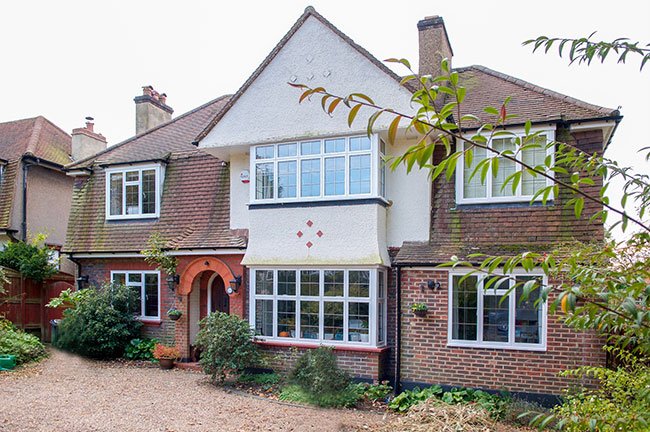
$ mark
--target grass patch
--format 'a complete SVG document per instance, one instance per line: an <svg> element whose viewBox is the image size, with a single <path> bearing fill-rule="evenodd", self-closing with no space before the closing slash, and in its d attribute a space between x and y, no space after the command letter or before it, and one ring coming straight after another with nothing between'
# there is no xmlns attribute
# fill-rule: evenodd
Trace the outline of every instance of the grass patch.
<svg viewBox="0 0 650 432"><path fill-rule="evenodd" d="M314 405L322 407L354 407L359 399L359 394L351 385L341 391L332 393L310 394L297 385L288 385L283 388L279 398L280 400L300 403Z"/></svg>

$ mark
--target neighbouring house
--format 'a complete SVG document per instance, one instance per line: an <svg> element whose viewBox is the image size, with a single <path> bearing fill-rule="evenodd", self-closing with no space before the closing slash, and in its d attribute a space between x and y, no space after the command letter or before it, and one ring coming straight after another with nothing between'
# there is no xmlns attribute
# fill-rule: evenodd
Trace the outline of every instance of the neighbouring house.
<svg viewBox="0 0 650 432"><path fill-rule="evenodd" d="M600 340L593 333L572 331L542 305L517 301L517 290L503 303L498 302L507 287L484 292L481 277L462 278L463 270L437 268L453 255L466 259L472 252L505 253L526 250L544 251L565 240L591 240L603 237L603 225L584 218L576 220L571 210L564 207L568 194L563 190L545 205L528 202L545 181L526 176L515 192L501 190L505 170L485 184L466 178L473 168L459 165L455 181L430 180L426 171L388 170L381 158L400 154L417 141L414 135L400 130L396 145L385 144L390 117L380 117L370 138L366 134L365 121L371 113L362 111L351 129L344 111L325 116L318 101L298 105L298 92L287 82L321 86L339 95L358 91L373 96L378 104L410 113L410 91L399 84L401 78L309 7L234 96L221 97L173 120L164 98L148 87L136 98L138 124L147 118L138 135L99 154L66 167L75 178L75 193L65 249L92 283L115 282L128 284L141 293L141 315L146 334L177 343L185 359L190 359L199 319L211 311L226 311L248 319L258 335L259 346L273 355L276 369L288 369L303 351L322 345L333 346L342 367L361 379L396 378L403 386L438 384L510 391L535 396L559 394L566 383L557 372L577 365L604 362ZM523 122L529 118L544 140L563 139L591 152L604 150L621 118L618 111L588 104L479 65L455 68L468 92L463 112L481 115L484 105L500 106L507 96L513 97L508 109L521 117L508 122L507 129L523 133ZM442 18L429 16L418 23L420 50L419 73L437 73L441 57L454 57ZM179 257L177 275L164 275L144 262L140 253L153 231L163 235L170 254ZM414 316L409 307L415 302L427 303L429 311L425 317ZM546 151L530 150L521 156L533 162L545 159ZM172 305L184 314L175 323L164 315ZM516 278L542 277L540 272L520 272ZM492 146L508 147L513 143L494 139ZM476 151L473 164L482 157Z"/></svg>

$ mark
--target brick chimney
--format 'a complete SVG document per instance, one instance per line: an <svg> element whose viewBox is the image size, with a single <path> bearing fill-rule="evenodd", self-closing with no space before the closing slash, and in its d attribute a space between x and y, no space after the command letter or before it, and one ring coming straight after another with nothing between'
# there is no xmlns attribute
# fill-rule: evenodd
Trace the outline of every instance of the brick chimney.
<svg viewBox="0 0 650 432"><path fill-rule="evenodd" d="M83 159L106 149L107 145L107 141L105 137L98 133L94 132L94 119L91 117L86 117L85 127L73 129L71 145L72 149L72 156L75 161Z"/></svg>
<svg viewBox="0 0 650 432"><path fill-rule="evenodd" d="M441 70L440 63L443 58L448 58L451 68L451 60L453 56L453 51L450 44L443 19L437 15L426 17L418 22L417 26L419 35L419 74L436 76L441 74Z"/></svg>
<svg viewBox="0 0 650 432"><path fill-rule="evenodd" d="M152 86L144 86L142 95L134 98L136 106L136 135L140 134L161 124L170 121L172 117L173 109L166 104L166 94L157 92Z"/></svg>

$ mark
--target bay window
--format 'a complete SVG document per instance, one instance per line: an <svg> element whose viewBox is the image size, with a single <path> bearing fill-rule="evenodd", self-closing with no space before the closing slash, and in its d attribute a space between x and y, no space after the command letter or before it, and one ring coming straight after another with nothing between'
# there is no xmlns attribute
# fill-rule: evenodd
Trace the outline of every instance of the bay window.
<svg viewBox="0 0 650 432"><path fill-rule="evenodd" d="M255 146L251 153L251 170L254 182L251 192L251 202L276 202L317 200L362 197L383 196L385 188L385 175L382 158L383 151L376 142L376 137L356 136L303 141L298 142Z"/></svg>
<svg viewBox="0 0 650 432"><path fill-rule="evenodd" d="M489 281L490 276L452 273L450 277L448 337L449 346L467 346L538 350L545 350L546 303L536 302L539 298L539 289L534 290L526 300L522 302L523 284L527 281L537 278L542 284L544 280L541 275L517 274L485 288L485 282Z"/></svg>
<svg viewBox="0 0 650 432"><path fill-rule="evenodd" d="M124 168L106 168L106 219L121 219L159 217L161 187L160 186L161 173L160 166L139 166Z"/></svg>
<svg viewBox="0 0 650 432"><path fill-rule="evenodd" d="M279 340L312 343L363 345L368 346L382 346L386 340L386 274L385 270L367 269L251 269L252 304L250 321L257 334L265 340Z"/></svg>
<svg viewBox="0 0 650 432"><path fill-rule="evenodd" d="M136 294L137 301L133 306L133 312L140 318L144 320L156 320L160 319L160 273L156 271L111 271L111 283L118 285L123 285L133 289Z"/></svg>
<svg viewBox="0 0 650 432"><path fill-rule="evenodd" d="M510 202L517 202L530 201L537 191L551 184L546 178L539 175L535 176L525 171L520 164L502 156L498 157L498 168L495 172L491 163L484 182L481 181L481 168L471 177L479 163L495 154L484 148L473 147L471 163L467 163L464 156L459 159L459 164L456 173L456 195L457 203L462 204ZM487 144L493 149L501 153L506 152L521 162L532 167L543 165L546 158L553 155L553 149L547 149L547 143L554 140L554 132L550 130L546 130L525 143L526 148L520 149L520 144L524 139L524 135L494 138ZM507 178L518 171L523 171L521 180L513 192L512 180L504 187ZM465 150L472 148L470 143L463 143Z"/></svg>

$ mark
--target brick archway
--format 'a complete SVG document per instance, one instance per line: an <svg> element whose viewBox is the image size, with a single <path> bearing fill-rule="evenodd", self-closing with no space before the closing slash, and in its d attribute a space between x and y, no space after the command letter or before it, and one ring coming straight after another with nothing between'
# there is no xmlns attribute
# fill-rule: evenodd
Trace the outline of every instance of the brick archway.
<svg viewBox="0 0 650 432"><path fill-rule="evenodd" d="M213 271L220 275L226 284L228 284L230 280L234 279L234 276L227 264L215 257L204 257L193 260L184 270L180 278L180 283L176 293L183 296L191 293L193 280L200 274L205 271Z"/></svg>

